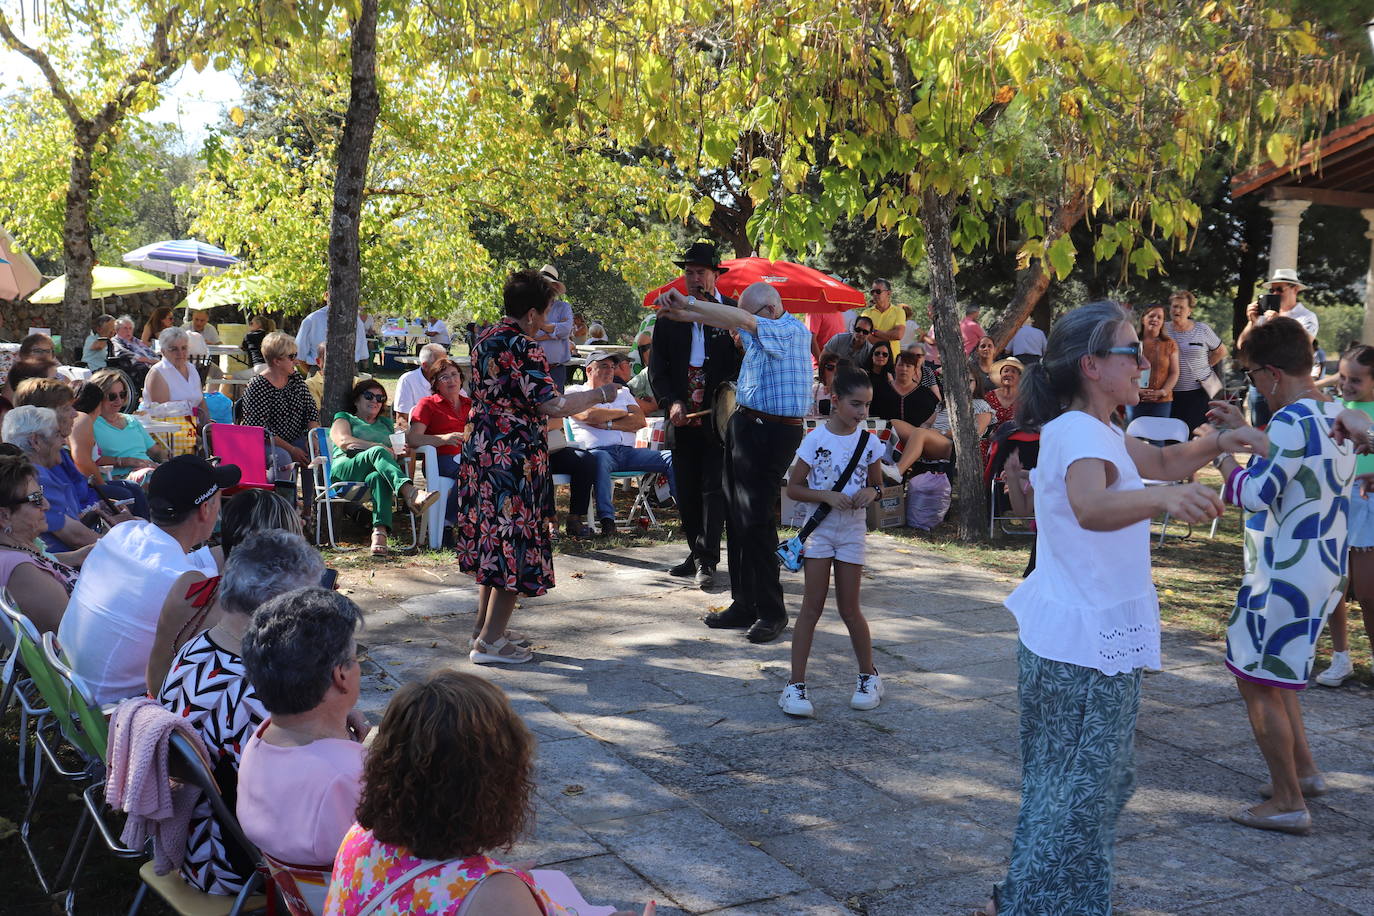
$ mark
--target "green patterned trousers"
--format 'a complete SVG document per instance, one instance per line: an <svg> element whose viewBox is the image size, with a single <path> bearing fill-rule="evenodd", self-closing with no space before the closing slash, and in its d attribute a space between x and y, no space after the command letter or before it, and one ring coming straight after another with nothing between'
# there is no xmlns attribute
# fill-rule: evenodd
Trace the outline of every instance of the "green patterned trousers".
<svg viewBox="0 0 1374 916"><path fill-rule="evenodd" d="M1041 658L1021 644L1019 650L1020 745L1023 764L1022 799L1007 878L993 892L1000 916L1104 916L1111 913L1112 868L1116 821L1134 787L1134 733L1139 703L1141 670L1108 677L1095 669Z"/></svg>

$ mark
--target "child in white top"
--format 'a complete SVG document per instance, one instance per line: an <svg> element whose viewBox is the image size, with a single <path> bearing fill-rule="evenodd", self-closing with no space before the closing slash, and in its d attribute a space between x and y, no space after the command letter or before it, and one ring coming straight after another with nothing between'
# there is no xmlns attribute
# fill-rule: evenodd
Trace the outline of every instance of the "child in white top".
<svg viewBox="0 0 1374 916"><path fill-rule="evenodd" d="M866 508L881 492L881 441L870 433L859 458L840 491L833 489L863 437L862 423L867 417L873 393L867 374L853 369L840 369L832 383L832 408L828 421L803 439L788 478L787 495L795 501L828 504L832 510L805 541L804 598L793 632L790 679L778 703L789 715L812 716L815 710L806 693L805 674L814 633L828 596L833 561L838 611L849 632L859 667L857 686L850 705L857 709L875 709L882 697L882 683L872 659L872 646L868 625L861 612L859 600L866 530Z"/></svg>

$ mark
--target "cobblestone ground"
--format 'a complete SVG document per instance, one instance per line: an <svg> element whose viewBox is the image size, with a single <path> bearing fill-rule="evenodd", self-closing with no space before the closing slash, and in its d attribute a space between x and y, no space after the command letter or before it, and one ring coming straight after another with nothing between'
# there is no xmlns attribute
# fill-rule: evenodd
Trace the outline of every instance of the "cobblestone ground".
<svg viewBox="0 0 1374 916"><path fill-rule="evenodd" d="M663 571L681 557L681 547L662 545L558 558L558 587L545 597L525 601L512 625L536 638L537 660L521 667L480 669L507 691L540 740L536 832L507 858L567 871L589 901L629 908L655 898L661 914L862 915L965 914L982 901L1005 867L1019 790L1014 620L999 604L1014 582L872 534L863 597L887 694L878 710L857 713L847 706L856 670L843 626L831 609L818 632L808 680L817 713L815 720L789 720L775 705L788 671L789 640L753 647L736 631L708 631L697 618L729 597L692 590ZM1147 676L1138 734L1139 786L1120 823L1115 912L1130 914L1374 914L1374 692L1361 688L1307 690L1304 702L1313 748L1334 790L1312 804L1315 832L1306 839L1250 830L1230 824L1226 813L1259 799L1256 788L1267 776L1219 644L1165 632L1165 671ZM440 665L465 668L476 592L457 572L385 569L353 591L370 613L362 639L369 659L363 704L375 721L395 686ZM800 603L800 576L784 574L791 609Z"/></svg>

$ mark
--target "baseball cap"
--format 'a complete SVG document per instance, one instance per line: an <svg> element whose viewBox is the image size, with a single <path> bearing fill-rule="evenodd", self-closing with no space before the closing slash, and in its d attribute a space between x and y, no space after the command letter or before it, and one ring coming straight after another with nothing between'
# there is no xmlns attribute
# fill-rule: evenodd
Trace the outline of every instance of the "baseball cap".
<svg viewBox="0 0 1374 916"><path fill-rule="evenodd" d="M618 355L611 351L598 349L590 352L585 359L587 364L590 364L601 360L613 358Z"/></svg>
<svg viewBox="0 0 1374 916"><path fill-rule="evenodd" d="M237 485L241 477L241 470L235 465L215 466L197 455L185 455L172 458L155 469L149 481L148 496L150 514L153 521L168 520L184 514L200 506L220 490Z"/></svg>

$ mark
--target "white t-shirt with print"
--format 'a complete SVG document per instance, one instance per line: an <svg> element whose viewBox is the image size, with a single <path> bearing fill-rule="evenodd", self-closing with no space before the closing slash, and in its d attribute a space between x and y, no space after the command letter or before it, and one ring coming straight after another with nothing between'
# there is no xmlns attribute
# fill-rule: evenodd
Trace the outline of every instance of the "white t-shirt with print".
<svg viewBox="0 0 1374 916"><path fill-rule="evenodd" d="M858 444L862 428L847 436L839 436L829 430L826 425L821 425L805 436L798 449L796 457L807 464L810 469L806 486L816 490L831 490L850 460ZM868 468L882 457L884 449L880 438L870 432L866 447L841 492L851 496L868 484ZM861 514L866 510L847 510L848 512Z"/></svg>

